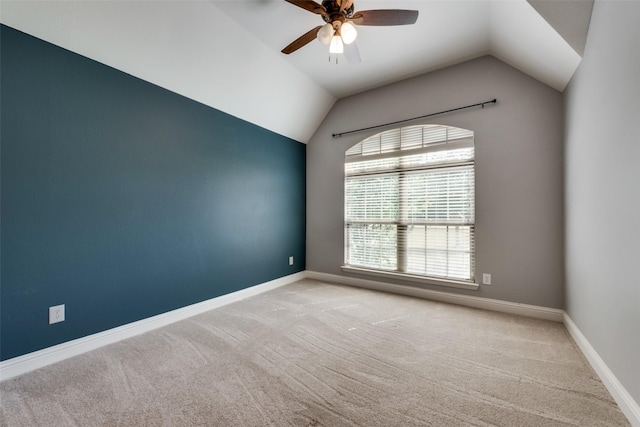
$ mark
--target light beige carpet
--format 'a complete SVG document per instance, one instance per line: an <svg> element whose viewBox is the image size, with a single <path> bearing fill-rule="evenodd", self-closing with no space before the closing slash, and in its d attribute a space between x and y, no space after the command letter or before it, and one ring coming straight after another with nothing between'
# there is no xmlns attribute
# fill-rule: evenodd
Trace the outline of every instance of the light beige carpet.
<svg viewBox="0 0 640 427"><path fill-rule="evenodd" d="M623 426L629 424L561 324L312 281L304 280L1 383L1 426L413 426Z"/></svg>

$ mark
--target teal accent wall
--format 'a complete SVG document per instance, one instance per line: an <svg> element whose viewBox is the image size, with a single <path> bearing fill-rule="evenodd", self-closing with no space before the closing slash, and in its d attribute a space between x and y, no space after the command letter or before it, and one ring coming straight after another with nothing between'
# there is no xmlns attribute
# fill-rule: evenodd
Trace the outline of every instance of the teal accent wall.
<svg viewBox="0 0 640 427"><path fill-rule="evenodd" d="M0 359L4 360L305 270L305 145L2 25L0 37L1 203ZM66 322L48 325L48 306L66 304ZM294 266L288 266L288 256L294 256Z"/></svg>

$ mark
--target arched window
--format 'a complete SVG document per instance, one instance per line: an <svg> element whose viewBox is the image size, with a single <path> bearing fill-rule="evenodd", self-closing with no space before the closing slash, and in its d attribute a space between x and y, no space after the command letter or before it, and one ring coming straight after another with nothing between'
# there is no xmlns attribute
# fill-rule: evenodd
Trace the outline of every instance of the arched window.
<svg viewBox="0 0 640 427"><path fill-rule="evenodd" d="M472 131L442 125L419 125L388 130L365 139L348 150L345 159L345 270L352 271L436 279L464 284L474 282L474 226L475 216L474 177L474 135Z"/></svg>

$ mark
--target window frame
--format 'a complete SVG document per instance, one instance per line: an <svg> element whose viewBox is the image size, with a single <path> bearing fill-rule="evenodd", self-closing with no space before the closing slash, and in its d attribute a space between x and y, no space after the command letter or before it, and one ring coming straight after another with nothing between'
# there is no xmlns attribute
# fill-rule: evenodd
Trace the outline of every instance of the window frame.
<svg viewBox="0 0 640 427"><path fill-rule="evenodd" d="M435 162L408 167L401 164L410 156L449 151L461 148L475 148L474 133L468 130L441 125L418 125L388 130L369 137L359 142L345 152L345 172L344 251L344 263L341 268L346 272L362 274L458 288L475 290L479 288L475 276L475 151L468 159ZM407 241L407 228L418 223L407 220L403 209L407 209L406 204L399 201L397 218L393 221L357 220L349 220L348 187L350 178L379 176L398 174L398 200L402 198L402 184L405 179L404 175L416 172L426 175L438 170L451 171L457 168L471 169L473 182L472 209L471 220L456 222L448 220L442 223L426 220L422 225L427 233L427 226L460 226L469 227L469 279L446 276L425 275L407 272L407 260L410 247ZM356 224L368 224L372 225L391 224L396 227L396 239L395 268L391 270L357 265L350 265L349 230L353 231ZM364 170L348 172L350 164L386 159L398 159L397 165L371 171ZM403 132L415 132L417 128L421 128L422 140L416 144L415 137L408 142L409 148L404 148ZM444 138L425 137L425 133L430 131L434 134L444 130ZM449 255L451 251L447 247L447 264L450 259ZM397 136L393 142L395 132ZM402 244L402 249L397 248ZM450 132L453 137L449 138Z"/></svg>

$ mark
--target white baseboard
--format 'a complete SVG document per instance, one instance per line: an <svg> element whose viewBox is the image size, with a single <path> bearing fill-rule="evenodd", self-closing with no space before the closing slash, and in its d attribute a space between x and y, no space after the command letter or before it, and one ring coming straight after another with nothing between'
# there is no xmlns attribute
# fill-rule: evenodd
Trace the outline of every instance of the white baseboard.
<svg viewBox="0 0 640 427"><path fill-rule="evenodd" d="M631 396L609 368L569 316L565 312L564 317L564 323L567 329L574 340L602 381L622 411L634 427L640 427L640 406Z"/></svg>
<svg viewBox="0 0 640 427"><path fill-rule="evenodd" d="M410 286L330 274L311 271L307 271L306 275L308 278L376 290L460 305L518 315L559 322L563 322L564 310L510 302L474 296L464 295L426 289Z"/></svg>
<svg viewBox="0 0 640 427"><path fill-rule="evenodd" d="M0 381L8 379L52 364L81 354L167 325L246 298L271 290L302 279L306 277L305 272L301 272L280 278L228 294L128 324L67 342L0 362Z"/></svg>

